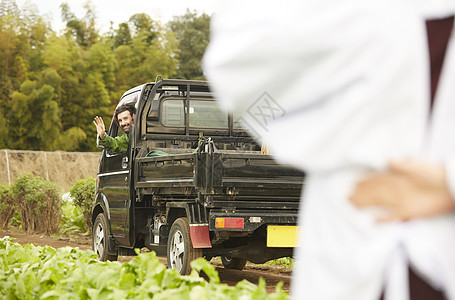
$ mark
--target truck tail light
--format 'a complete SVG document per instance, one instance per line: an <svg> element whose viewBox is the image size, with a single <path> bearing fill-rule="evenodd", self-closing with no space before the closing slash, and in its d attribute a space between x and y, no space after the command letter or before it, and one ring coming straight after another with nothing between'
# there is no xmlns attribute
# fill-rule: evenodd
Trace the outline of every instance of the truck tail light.
<svg viewBox="0 0 455 300"><path fill-rule="evenodd" d="M243 229L244 227L244 219L242 218L216 218L215 221L215 227L218 228L222 228L239 229Z"/></svg>

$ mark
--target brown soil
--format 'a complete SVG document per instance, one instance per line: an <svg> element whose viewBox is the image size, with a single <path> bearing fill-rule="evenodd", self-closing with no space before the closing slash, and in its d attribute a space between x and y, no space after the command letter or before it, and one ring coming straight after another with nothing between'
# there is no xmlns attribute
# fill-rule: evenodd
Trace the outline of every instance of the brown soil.
<svg viewBox="0 0 455 300"><path fill-rule="evenodd" d="M5 236L9 236L15 239L14 241L20 244L32 244L36 246L50 246L54 248L59 248L67 246L84 250L91 249L91 241L90 237L79 236L69 237L65 237L49 236L42 234L29 234L12 228L7 231L0 231L0 238Z"/></svg>
<svg viewBox="0 0 455 300"><path fill-rule="evenodd" d="M243 270L232 270L223 268L219 259L214 258L211 262L215 265L220 277L221 282L232 286L245 279L253 283L257 284L260 277L264 278L266 282L268 291L271 292L275 291L275 287L281 280L284 284L282 289L288 293L290 289L291 270L277 266L259 265L248 263ZM50 246L54 248L66 247L67 246L82 249L82 250L91 249L91 238L88 236L64 237L57 237L38 234L29 234L13 229L6 231L0 231L0 238L7 236L13 237L18 244L32 244L36 246ZM119 257L119 261L123 262L128 261L132 257ZM166 264L166 257L159 257L160 261Z"/></svg>

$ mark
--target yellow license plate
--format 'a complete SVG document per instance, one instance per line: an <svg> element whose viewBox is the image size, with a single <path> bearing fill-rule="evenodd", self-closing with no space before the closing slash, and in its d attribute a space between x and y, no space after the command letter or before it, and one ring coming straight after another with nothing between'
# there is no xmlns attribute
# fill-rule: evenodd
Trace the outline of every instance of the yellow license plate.
<svg viewBox="0 0 455 300"><path fill-rule="evenodd" d="M300 230L298 226L288 226L268 225L267 228L267 247L295 247L299 246L298 239L299 230Z"/></svg>

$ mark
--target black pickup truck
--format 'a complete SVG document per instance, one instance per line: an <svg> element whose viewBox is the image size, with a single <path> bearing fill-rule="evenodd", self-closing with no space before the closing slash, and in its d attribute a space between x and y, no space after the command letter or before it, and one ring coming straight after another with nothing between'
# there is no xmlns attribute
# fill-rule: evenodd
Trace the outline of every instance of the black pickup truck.
<svg viewBox="0 0 455 300"><path fill-rule="evenodd" d="M96 183L96 195L93 206L92 217L93 229L92 233L93 247L101 260L116 260L119 255L135 255L134 248L144 248L167 254L168 265L183 274L190 273L189 263L195 258L220 256L226 268L242 269L247 260L256 263L263 263L269 260L292 255L296 242L296 226L301 188L304 180L304 174L290 167L277 164L270 155L261 154L260 147L233 116L220 111L206 81L166 80L157 77L157 81L138 86L124 93L118 105L125 104L135 105L137 112L134 125L130 133L130 145L127 151L115 153L105 149L101 152ZM112 121L108 134L114 137L124 132Z"/></svg>

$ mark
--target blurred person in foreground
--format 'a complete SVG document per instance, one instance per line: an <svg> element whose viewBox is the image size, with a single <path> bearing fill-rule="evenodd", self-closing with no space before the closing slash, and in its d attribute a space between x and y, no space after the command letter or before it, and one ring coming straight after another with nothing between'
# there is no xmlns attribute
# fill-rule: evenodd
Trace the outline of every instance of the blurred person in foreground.
<svg viewBox="0 0 455 300"><path fill-rule="evenodd" d="M204 58L204 70L223 109L240 116L256 136L265 141L278 161L301 168L308 176L303 190L299 221L302 228L293 277L291 295L296 299L374 299L398 300L415 299L455 299L455 217L453 204L455 192L455 52L453 24L455 1L390 1L322 1L255 1L223 3L212 19L210 43ZM406 200L415 212L394 215L392 207ZM424 195L426 207L416 204L415 195ZM432 181L427 190L421 186L426 175ZM441 207L433 208L436 197L443 201ZM407 188L407 200L396 191L403 191ZM422 175L421 181L415 179L417 173ZM371 195L382 194L389 195L375 198ZM401 187L391 188L398 183Z"/></svg>

